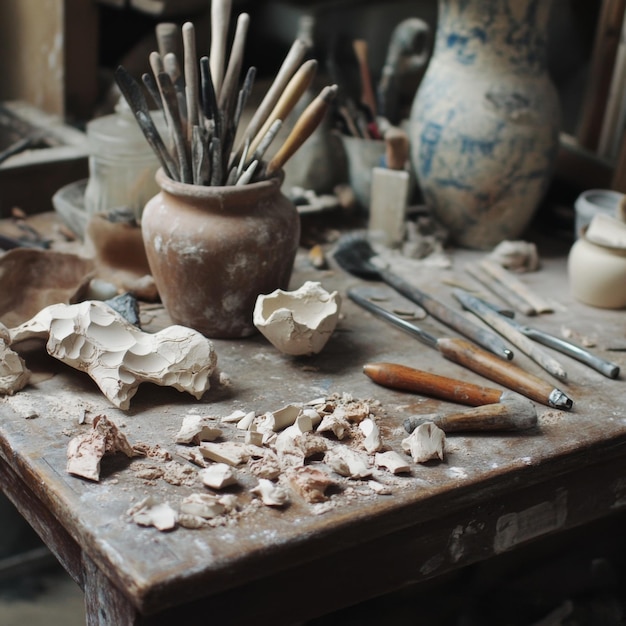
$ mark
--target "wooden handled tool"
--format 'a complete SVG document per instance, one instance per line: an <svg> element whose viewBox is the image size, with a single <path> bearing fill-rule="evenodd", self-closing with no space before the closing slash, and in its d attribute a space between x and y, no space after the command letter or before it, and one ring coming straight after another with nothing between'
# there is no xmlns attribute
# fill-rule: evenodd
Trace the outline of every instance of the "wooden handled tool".
<svg viewBox="0 0 626 626"><path fill-rule="evenodd" d="M187 141L191 142L193 127L199 125L199 99L198 97L199 85L196 50L195 28L192 22L185 22L182 27L182 31L184 55L184 60L183 64L185 81L185 90L187 106Z"/></svg>
<svg viewBox="0 0 626 626"><path fill-rule="evenodd" d="M348 296L362 307L411 334L426 344L438 350L444 357L465 367L487 378L542 404L560 409L567 410L572 408L573 402L564 392L514 364L503 360L467 341L459 338L438 338L362 296L354 289L348 289Z"/></svg>
<svg viewBox="0 0 626 626"><path fill-rule="evenodd" d="M250 120L245 130L240 146L236 152L235 160L240 159L243 146L246 140L252 140L269 115L289 81L298 68L301 64L307 51L307 44L302 40L296 39L292 45L272 83L266 94Z"/></svg>
<svg viewBox="0 0 626 626"><path fill-rule="evenodd" d="M267 166L266 175L271 176L280 170L288 160L314 131L320 123L337 94L338 85L326 86L303 112L285 141L278 151Z"/></svg>
<svg viewBox="0 0 626 626"><path fill-rule="evenodd" d="M353 49L358 62L361 86L361 102L366 105L373 118L377 113L376 99L371 79L368 62L368 46L366 41L361 39L353 40Z"/></svg>
<svg viewBox="0 0 626 626"><path fill-rule="evenodd" d="M287 116L293 109L301 97L310 86L316 74L318 65L316 60L310 59L303 64L290 80L275 106L263 125L251 142L248 151L249 154L254 154L263 138L276 119L285 120Z"/></svg>
<svg viewBox="0 0 626 626"><path fill-rule="evenodd" d="M537 423L537 413L535 405L528 399L516 393L504 391L498 403L487 404L466 410L447 414L430 414L409 417L404 423L405 430L410 433L420 425L426 422L432 422L446 432L475 431L511 431L524 430L535 427Z"/></svg>
<svg viewBox="0 0 626 626"><path fill-rule="evenodd" d="M157 40L158 52L163 59L167 53L173 53L177 56L180 56L179 28L176 23L168 22L157 23L155 28L155 32Z"/></svg>
<svg viewBox="0 0 626 626"><path fill-rule="evenodd" d="M473 313L523 352L549 373L558 379L563 381L567 380L567 374L561 364L544 350L538 347L534 343L500 315L478 298L461 289L453 289L453 294L465 309Z"/></svg>
<svg viewBox="0 0 626 626"><path fill-rule="evenodd" d="M211 74L216 94L219 95L223 80L226 63L226 53L227 41L232 5L232 0L212 0L211 5L211 21L210 66Z"/></svg>
<svg viewBox="0 0 626 626"><path fill-rule="evenodd" d="M367 363L363 369L364 373L376 383L386 387L423 394L443 400L474 406L496 403L500 401L503 391L493 388L481 386L399 364L385 362Z"/></svg>
<svg viewBox="0 0 626 626"><path fill-rule="evenodd" d="M409 158L410 143L407 133L399 127L391 126L384 132L383 136L385 143L385 155L387 168L393 170L404 170L406 162Z"/></svg>

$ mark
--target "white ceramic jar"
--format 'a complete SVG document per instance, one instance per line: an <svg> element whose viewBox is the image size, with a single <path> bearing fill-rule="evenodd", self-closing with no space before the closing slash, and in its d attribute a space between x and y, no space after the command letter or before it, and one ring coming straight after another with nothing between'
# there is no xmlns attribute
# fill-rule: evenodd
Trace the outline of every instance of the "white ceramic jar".
<svg viewBox="0 0 626 626"><path fill-rule="evenodd" d="M571 248L568 259L568 271L570 290L573 296L583 303L600 308L615 309L626 308L626 248L600 244L589 240L584 233Z"/></svg>

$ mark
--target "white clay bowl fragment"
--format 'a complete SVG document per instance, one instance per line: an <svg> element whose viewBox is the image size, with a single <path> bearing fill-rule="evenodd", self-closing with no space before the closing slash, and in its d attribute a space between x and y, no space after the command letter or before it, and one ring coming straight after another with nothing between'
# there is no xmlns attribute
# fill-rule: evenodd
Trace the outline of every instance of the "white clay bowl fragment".
<svg viewBox="0 0 626 626"><path fill-rule="evenodd" d="M402 442L402 447L405 452L409 453L415 463L424 463L432 459L444 460L445 438L445 432L432 422L425 422L416 428L409 437L405 438Z"/></svg>
<svg viewBox="0 0 626 626"><path fill-rule="evenodd" d="M330 293L323 288L319 282L307 281L298 290L289 292L278 289L267 295L260 295L257 299L253 316L254 325L277 349L286 354L297 356L317 354L321 351L334 331L339 318L341 298L337 291Z"/></svg>

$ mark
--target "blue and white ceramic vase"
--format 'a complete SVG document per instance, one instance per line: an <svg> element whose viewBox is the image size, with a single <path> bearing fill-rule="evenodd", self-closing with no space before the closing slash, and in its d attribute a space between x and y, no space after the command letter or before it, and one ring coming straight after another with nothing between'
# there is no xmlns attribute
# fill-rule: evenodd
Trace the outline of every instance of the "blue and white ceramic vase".
<svg viewBox="0 0 626 626"><path fill-rule="evenodd" d="M524 233L541 201L550 182L557 153L560 124L559 97L547 71L547 29L551 0L438 0L438 18L433 56L413 102L410 127L411 157L424 199L437 219L448 228L453 242L468 248L489 249L506 239L517 239Z"/></svg>

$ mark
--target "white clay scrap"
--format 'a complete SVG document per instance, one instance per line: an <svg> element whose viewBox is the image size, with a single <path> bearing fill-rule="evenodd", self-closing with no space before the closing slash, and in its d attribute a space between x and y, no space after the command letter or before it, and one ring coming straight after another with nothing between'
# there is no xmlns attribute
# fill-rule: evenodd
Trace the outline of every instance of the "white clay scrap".
<svg viewBox="0 0 626 626"><path fill-rule="evenodd" d="M180 511L182 514L200 517L204 519L211 519L219 516L226 512L226 508L217 496L211 494L193 493L182 500L180 507Z"/></svg>
<svg viewBox="0 0 626 626"><path fill-rule="evenodd" d="M158 502L149 496L128 511L133 521L140 526L152 526L161 531L166 531L174 529L176 525L178 516L175 510L167 503Z"/></svg>
<svg viewBox="0 0 626 626"><path fill-rule="evenodd" d="M380 468L381 467L394 474L406 473L410 472L410 465L403 456L392 450L376 453L374 461L376 466Z"/></svg>
<svg viewBox="0 0 626 626"><path fill-rule="evenodd" d="M0 395L12 395L23 388L30 380L31 374L22 358L8 346L4 339L0 338Z"/></svg>
<svg viewBox="0 0 626 626"><path fill-rule="evenodd" d="M370 418L365 418L359 425L360 430L364 434L365 438L363 441L363 445L366 451L371 454L379 451L382 447L382 442L378 425Z"/></svg>
<svg viewBox="0 0 626 626"><path fill-rule="evenodd" d="M423 463L436 458L440 460L444 460L445 436L445 432L432 422L425 422L416 428L409 437L405 438L402 442L402 447L405 452L409 453L415 463Z"/></svg>
<svg viewBox="0 0 626 626"><path fill-rule="evenodd" d="M319 282L306 281L298 290L289 292L278 289L268 295L260 295L257 299L253 315L253 321L258 330L279 350L283 353L296 356L317 354L323 349L336 327L339 317L341 305L341 298L337 291L327 292Z"/></svg>
<svg viewBox="0 0 626 626"><path fill-rule="evenodd" d="M264 504L268 506L281 507L289 503L289 494L285 488L267 479L261 478L260 477L258 485L251 490L252 493L259 496Z"/></svg>
<svg viewBox="0 0 626 626"><path fill-rule="evenodd" d="M144 455L131 446L124 434L120 432L116 425L101 414L93 420L93 429L89 432L71 439L67 448L67 460L66 471L71 474L95 481L99 481L101 459L106 455L111 455L121 452L130 457Z"/></svg>
<svg viewBox="0 0 626 626"><path fill-rule="evenodd" d="M364 454L356 451L346 446L341 446L337 445L326 453L324 460L329 467L339 474L354 479L362 479L371 476L372 470L369 466L368 459Z"/></svg>
<svg viewBox="0 0 626 626"><path fill-rule="evenodd" d="M210 424L207 418L196 414L187 414L184 418L180 429L175 439L176 443L183 444L198 444L202 441L213 441L222 435L222 431Z"/></svg>
<svg viewBox="0 0 626 626"><path fill-rule="evenodd" d="M350 432L350 425L345 416L345 414L341 409L337 409L336 411L329 415L324 416L320 424L317 429L317 432L332 432L337 439L341 440Z"/></svg>
<svg viewBox="0 0 626 626"><path fill-rule="evenodd" d="M310 503L324 502L328 499L326 492L328 488L337 484L335 480L326 472L320 469L309 466L289 468L286 473L292 487L304 500Z"/></svg>
<svg viewBox="0 0 626 626"><path fill-rule="evenodd" d="M247 461L250 457L249 447L245 443L232 441L226 441L217 443L213 442L202 442L200 445L200 451L204 457L218 463L224 463L231 466L237 466Z"/></svg>
<svg viewBox="0 0 626 626"><path fill-rule="evenodd" d="M210 377L216 368L217 358L211 341L198 332L183 326L173 325L153 334L146 333L131 324L105 303L96 301L85 301L74 305L57 304L46 307L28 322L9 330L12 345L30 338L47 338L46 348L50 355L90 376L109 400L118 408L127 409L141 382L149 382L187 392L199 399L210 387Z"/></svg>
<svg viewBox="0 0 626 626"><path fill-rule="evenodd" d="M219 490L229 486L237 484L237 477L232 467L225 463L215 463L200 471L201 479L204 485L214 489Z"/></svg>

